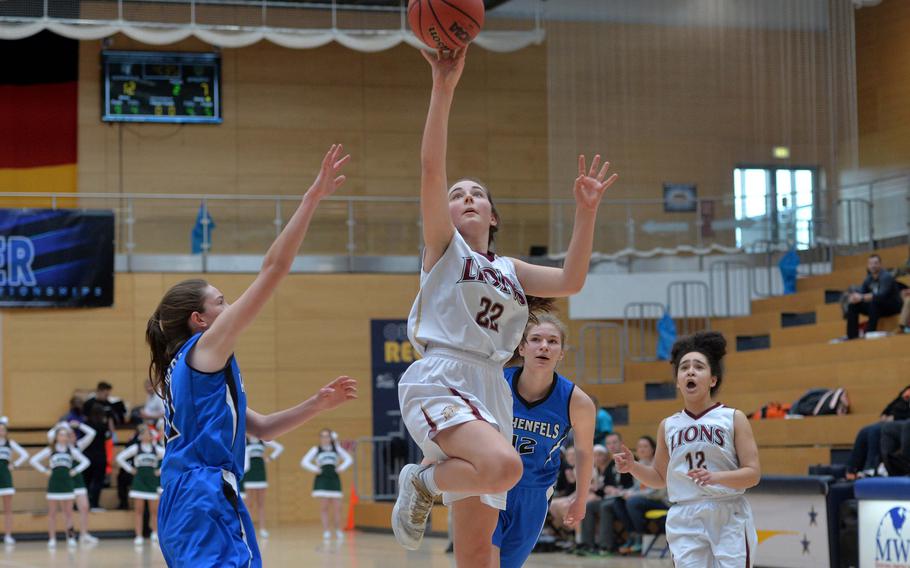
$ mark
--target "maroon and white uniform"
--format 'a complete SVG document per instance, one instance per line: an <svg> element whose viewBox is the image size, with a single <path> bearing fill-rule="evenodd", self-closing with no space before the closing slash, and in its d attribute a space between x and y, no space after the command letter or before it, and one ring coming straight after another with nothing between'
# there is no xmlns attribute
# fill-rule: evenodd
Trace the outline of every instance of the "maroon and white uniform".
<svg viewBox="0 0 910 568"><path fill-rule="evenodd" d="M668 499L673 503L666 520L667 539L677 568L732 567L752 567L757 540L751 509L741 490L719 485L699 485L686 475L693 468L705 468L711 471L732 471L740 468L734 441L734 410L718 403L696 416L684 410L667 418L664 422L665 440L670 456L667 471Z"/></svg>
<svg viewBox="0 0 910 568"><path fill-rule="evenodd" d="M439 461L447 457L433 440L436 432L473 420L483 420L495 426L510 444L512 433L512 394L502 374L503 365L509 360L520 341L528 319L527 301L510 259L474 252L456 230L448 248L429 272L422 271L420 290L409 315L408 326L409 339L422 358L411 365L399 382L399 400L403 419L410 433L427 457ZM505 509L505 493L481 496L482 501L493 507ZM472 495L444 493L445 504Z"/></svg>

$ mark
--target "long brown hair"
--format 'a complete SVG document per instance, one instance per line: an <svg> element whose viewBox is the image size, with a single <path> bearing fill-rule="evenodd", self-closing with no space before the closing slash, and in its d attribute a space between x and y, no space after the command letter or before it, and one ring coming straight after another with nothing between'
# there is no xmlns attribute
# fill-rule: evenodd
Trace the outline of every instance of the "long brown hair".
<svg viewBox="0 0 910 568"><path fill-rule="evenodd" d="M192 312L203 312L205 293L209 283L202 279L189 279L178 283L168 290L147 323L146 341L150 348L151 356L149 375L154 391L163 399L168 400L164 382L166 373L171 361L182 346L192 335L188 321Z"/></svg>

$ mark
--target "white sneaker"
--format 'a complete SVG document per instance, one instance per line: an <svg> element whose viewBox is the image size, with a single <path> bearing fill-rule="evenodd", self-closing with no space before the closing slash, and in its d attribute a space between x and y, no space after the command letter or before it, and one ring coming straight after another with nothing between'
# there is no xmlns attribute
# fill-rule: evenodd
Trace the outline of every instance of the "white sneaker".
<svg viewBox="0 0 910 568"><path fill-rule="evenodd" d="M435 498L420 480L418 474L427 467L414 464L408 464L402 468L399 477L399 493L392 514L392 526L396 539L406 550L418 550L424 534L428 518Z"/></svg>
<svg viewBox="0 0 910 568"><path fill-rule="evenodd" d="M78 546L78 542L76 538L74 537L68 537L67 540L67 544L68 548L75 548Z"/></svg>
<svg viewBox="0 0 910 568"><path fill-rule="evenodd" d="M55 549L56 547L56 540L54 537L53 539L49 539L47 545L48 549Z"/></svg>
<svg viewBox="0 0 910 568"><path fill-rule="evenodd" d="M323 540L331 540L331 532L329 531L324 531L323 536Z"/></svg>
<svg viewBox="0 0 910 568"><path fill-rule="evenodd" d="M6 534L4 538L4 544L7 545L14 545L16 541L15 540L10 534Z"/></svg>
<svg viewBox="0 0 910 568"><path fill-rule="evenodd" d="M259 532L259 536L263 539L268 539L270 535L270 533L265 529L260 529Z"/></svg>
<svg viewBox="0 0 910 568"><path fill-rule="evenodd" d="M336 533L336 537L337 541L341 542L344 541L344 534L341 530L337 530Z"/></svg>
<svg viewBox="0 0 910 568"><path fill-rule="evenodd" d="M158 534L156 531L152 531L150 536L150 540L154 543L158 543Z"/></svg>
<svg viewBox="0 0 910 568"><path fill-rule="evenodd" d="M97 544L99 541L99 539L87 532L80 535L80 539L83 544Z"/></svg>
<svg viewBox="0 0 910 568"><path fill-rule="evenodd" d="M144 542L144 538L141 536L136 536L133 541L134 546L142 546Z"/></svg>

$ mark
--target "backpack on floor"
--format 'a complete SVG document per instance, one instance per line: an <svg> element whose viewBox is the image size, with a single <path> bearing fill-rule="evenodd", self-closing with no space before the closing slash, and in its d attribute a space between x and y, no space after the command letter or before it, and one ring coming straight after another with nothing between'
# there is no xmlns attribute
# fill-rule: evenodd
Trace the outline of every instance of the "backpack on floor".
<svg viewBox="0 0 910 568"><path fill-rule="evenodd" d="M849 410L849 403L846 391L842 388L834 389L819 388L809 390L793 404L789 414L808 416L833 415L840 415L847 414Z"/></svg>
<svg viewBox="0 0 910 568"><path fill-rule="evenodd" d="M748 416L751 420L768 419L774 419L785 418L787 414L791 412L792 405L787 403L770 402Z"/></svg>

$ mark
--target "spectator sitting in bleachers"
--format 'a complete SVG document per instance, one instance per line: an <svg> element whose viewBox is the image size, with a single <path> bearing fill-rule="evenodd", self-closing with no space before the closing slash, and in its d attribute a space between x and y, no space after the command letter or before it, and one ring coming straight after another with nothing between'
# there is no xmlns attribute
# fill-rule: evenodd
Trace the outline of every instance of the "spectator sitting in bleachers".
<svg viewBox="0 0 910 568"><path fill-rule="evenodd" d="M868 316L866 332L876 331L878 322L881 317L897 314L901 311L902 303L900 291L893 275L882 267L881 257L877 254L871 254L868 259L867 265L868 273L866 278L858 290L854 288L847 295L846 317L847 321L847 339L855 339L859 337L859 315L864 314Z"/></svg>
<svg viewBox="0 0 910 568"><path fill-rule="evenodd" d="M883 444L883 430L886 424L908 423L910 419L910 384L899 393L899 395L882 410L880 421L863 427L857 434L848 464L847 471L847 478L852 480L858 477L873 476L882 460ZM893 430L895 426L889 426L889 430Z"/></svg>
<svg viewBox="0 0 910 568"><path fill-rule="evenodd" d="M900 292L902 303L902 308L899 317L898 327L893 332L899 334L910 333L910 289L902 289Z"/></svg>
<svg viewBox="0 0 910 568"><path fill-rule="evenodd" d="M596 409L594 444L604 444L606 436L613 431L613 421L612 417L607 410L601 407L598 400L594 395L589 395Z"/></svg>
<svg viewBox="0 0 910 568"><path fill-rule="evenodd" d="M893 477L910 475L910 420L888 422L883 425L882 432L881 448L883 464L889 476Z"/></svg>
<svg viewBox="0 0 910 568"><path fill-rule="evenodd" d="M84 401L79 395L74 395L70 398L69 405L69 411L60 418L59 422L71 423L72 422L85 422L85 416L83 409Z"/></svg>
<svg viewBox="0 0 910 568"><path fill-rule="evenodd" d="M665 510L669 508L666 488L656 489L641 485L635 495L628 496L625 501L629 536L629 540L624 546L620 547L620 553L627 554L639 554L642 549L642 536L646 530L647 520L645 516L646 511L661 509ZM649 436L644 436L638 440L636 448L637 457L639 462L648 465L652 463L656 450L656 441Z"/></svg>
<svg viewBox="0 0 910 568"><path fill-rule="evenodd" d="M576 479L574 470L576 463L574 446L568 446L560 450L564 452L563 459L561 460L560 471L554 490L553 498L570 496L575 490Z"/></svg>
<svg viewBox="0 0 910 568"><path fill-rule="evenodd" d="M615 552L618 548L613 523L617 519L623 520L626 516L625 502L624 497L630 494L629 490L635 486L635 480L631 474L621 474L616 467L611 455L622 450L622 440L619 433L615 432L607 436L607 452L598 452L595 446L595 464L598 468L596 479L601 481L599 488L595 491L595 495L587 504L586 515L581 528L581 546L583 550L598 552L602 551ZM608 460L606 467L601 467L600 457ZM592 480L592 490L596 486Z"/></svg>

